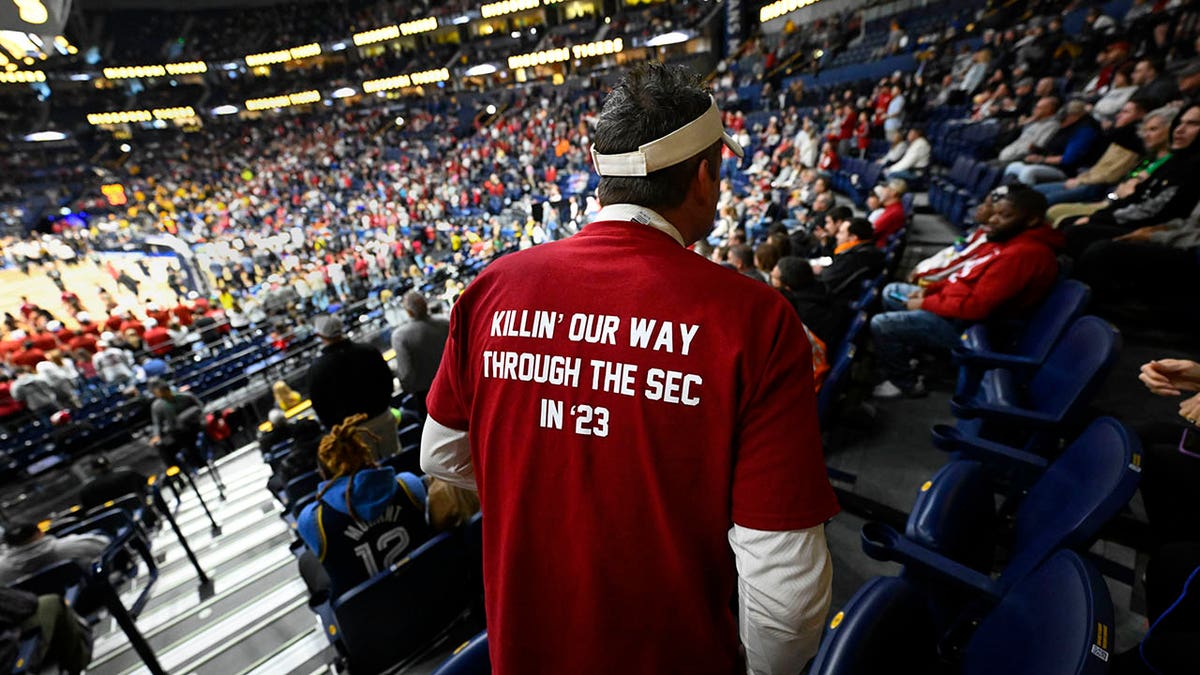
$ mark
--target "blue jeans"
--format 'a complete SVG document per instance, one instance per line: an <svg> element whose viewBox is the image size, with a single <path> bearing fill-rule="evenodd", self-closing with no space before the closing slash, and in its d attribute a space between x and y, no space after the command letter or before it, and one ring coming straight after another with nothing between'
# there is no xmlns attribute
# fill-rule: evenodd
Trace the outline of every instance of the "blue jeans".
<svg viewBox="0 0 1200 675"><path fill-rule="evenodd" d="M917 373L909 361L918 349L950 349L959 343L961 329L958 323L924 310L907 310L899 299L900 294L906 296L918 287L909 284L893 283L885 287L882 300L885 311L871 318L870 328L881 370L886 378L902 390L910 390L916 383Z"/></svg>
<svg viewBox="0 0 1200 675"><path fill-rule="evenodd" d="M1064 203L1085 203L1103 200L1109 190L1109 186L1100 184L1081 185L1075 188L1066 188L1064 182L1050 182L1036 185L1034 189L1046 196L1049 205Z"/></svg>
<svg viewBox="0 0 1200 675"><path fill-rule="evenodd" d="M1067 178L1066 174L1057 168L1052 166L1037 164L1028 164L1021 162L1012 162L1005 168L1004 176L1015 176L1022 184L1033 186L1048 182L1062 181Z"/></svg>

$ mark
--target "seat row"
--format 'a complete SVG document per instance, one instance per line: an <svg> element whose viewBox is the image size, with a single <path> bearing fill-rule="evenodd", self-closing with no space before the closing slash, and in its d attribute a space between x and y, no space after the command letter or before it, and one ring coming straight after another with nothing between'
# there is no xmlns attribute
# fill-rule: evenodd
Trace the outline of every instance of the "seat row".
<svg viewBox="0 0 1200 675"><path fill-rule="evenodd" d="M983 161L978 161L967 156L958 156L949 170L935 175L930 179L929 190L929 204L932 209L943 216L951 223L961 228L968 219L970 210L986 198L989 192L999 184L1002 178L1002 168Z"/></svg>
<svg viewBox="0 0 1200 675"><path fill-rule="evenodd" d="M1104 525L1122 510L1136 490L1140 474L1140 441L1120 421L1107 417L1086 421L1087 404L1114 361L1121 342L1115 329L1096 317L1082 316L1090 293L1081 283L1063 280L1025 325L1002 331L982 324L967 330L954 356L961 369L952 408L957 424L934 426L933 445L949 453L949 461L921 487L902 534L882 523L868 523L862 530L864 552L874 558L903 564L900 576L872 578L834 615L810 672L823 675L891 671L902 672L1027 673L1105 673L1112 648L1113 610L1107 587L1086 553Z"/></svg>

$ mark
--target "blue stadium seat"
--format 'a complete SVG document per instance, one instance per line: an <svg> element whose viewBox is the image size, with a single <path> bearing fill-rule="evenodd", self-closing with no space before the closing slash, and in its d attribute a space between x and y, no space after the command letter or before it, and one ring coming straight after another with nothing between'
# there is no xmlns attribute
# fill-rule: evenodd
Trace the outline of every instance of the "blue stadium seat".
<svg viewBox="0 0 1200 675"><path fill-rule="evenodd" d="M817 396L818 415L822 429L827 429L831 427L830 416L835 405L849 381L851 368L856 354L857 348L853 342L845 342L830 370Z"/></svg>
<svg viewBox="0 0 1200 675"><path fill-rule="evenodd" d="M462 617L469 605L467 558L464 545L457 533L443 533L427 542L402 560L345 593L334 602L333 608L339 639L348 658L351 671L357 673L377 673L386 671L418 654L441 639Z"/></svg>
<svg viewBox="0 0 1200 675"><path fill-rule="evenodd" d="M935 579L932 583L944 585L945 581L1002 595L1060 547L1085 551L1101 528L1126 505L1136 491L1140 476L1141 448L1137 437L1114 418L1099 417L1053 461L998 444L961 437L940 446L960 454L922 486L902 537L887 525L872 522L863 527L864 550L874 559L898 561L906 565L904 576ZM1024 492L1014 513L1012 534L1000 531L1001 515L996 513L992 476L1013 476ZM1010 558L998 577L991 579L995 541L1011 540Z"/></svg>
<svg viewBox="0 0 1200 675"><path fill-rule="evenodd" d="M435 670L433 675L488 675L492 672L488 644L487 632L483 631L467 642L457 648L452 655Z"/></svg>
<svg viewBox="0 0 1200 675"><path fill-rule="evenodd" d="M1032 451L1049 451L1055 448L1062 435L1073 433L1069 426L1079 424L1087 405L1114 362L1121 343L1119 332L1105 320L1092 316L1084 316L1073 322L1040 367L1030 374L1003 367L987 370L981 377L977 390L972 394L951 398L951 411L958 420L957 426L960 432L982 438L1000 441Z"/></svg>
<svg viewBox="0 0 1200 675"><path fill-rule="evenodd" d="M978 624L961 649L961 663L950 669L942 658L959 645L946 644L946 627L928 612L926 590L905 579L876 577L862 586L832 620L809 671L810 675L860 675L866 673L925 673L960 672L966 675L1098 675L1108 672L1114 626L1112 601L1102 576L1074 552L1061 550L1001 597L996 605L981 617L969 617L964 626L978 619Z"/></svg>
<svg viewBox="0 0 1200 675"><path fill-rule="evenodd" d="M966 329L960 339L960 343L953 351L953 358L960 368L956 393L961 396L973 394L986 368L1030 369L1041 365L1068 326L1082 314L1090 299L1091 291L1087 285L1075 280L1063 280L1057 284L1015 336L1005 338L994 324L980 323Z"/></svg>
<svg viewBox="0 0 1200 675"><path fill-rule="evenodd" d="M311 471L295 477L286 484L283 495L287 504L294 504L301 498L315 491L321 482L321 478L317 471Z"/></svg>

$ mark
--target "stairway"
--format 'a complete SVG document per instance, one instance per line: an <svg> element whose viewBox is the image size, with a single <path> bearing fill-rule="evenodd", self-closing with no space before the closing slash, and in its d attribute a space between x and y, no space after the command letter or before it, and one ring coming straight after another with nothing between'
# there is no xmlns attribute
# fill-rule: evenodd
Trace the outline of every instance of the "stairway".
<svg viewBox="0 0 1200 675"><path fill-rule="evenodd" d="M288 545L294 536L279 514L282 510L265 487L271 470L262 461L254 443L217 462L226 487L226 500L221 502L214 482L206 475L196 481L204 500L221 529L216 536L195 493L185 492L175 515L180 528L212 583L203 588L179 541L166 523L152 539L161 574L137 623L168 673L236 674L297 673L303 675L330 672L335 655L307 603L307 593ZM148 672L122 631L107 615L94 627L95 643L89 674L108 675ZM127 606L139 592L144 575L121 591Z"/></svg>

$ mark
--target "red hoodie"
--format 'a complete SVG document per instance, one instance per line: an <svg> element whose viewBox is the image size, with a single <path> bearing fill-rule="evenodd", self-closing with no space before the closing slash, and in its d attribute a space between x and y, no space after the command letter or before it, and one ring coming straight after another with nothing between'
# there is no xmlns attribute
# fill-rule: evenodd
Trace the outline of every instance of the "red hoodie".
<svg viewBox="0 0 1200 675"><path fill-rule="evenodd" d="M883 211L874 222L875 241L877 248L885 248L891 235L901 230L905 226L906 216L902 202L898 200L885 206Z"/></svg>
<svg viewBox="0 0 1200 675"><path fill-rule="evenodd" d="M955 273L945 280L930 285L925 292L922 308L945 318L977 321L999 316L1015 316L1041 302L1056 281L1059 270L1056 255L1064 240L1063 233L1046 227L1037 227L1023 232L1007 242L985 244Z"/></svg>

